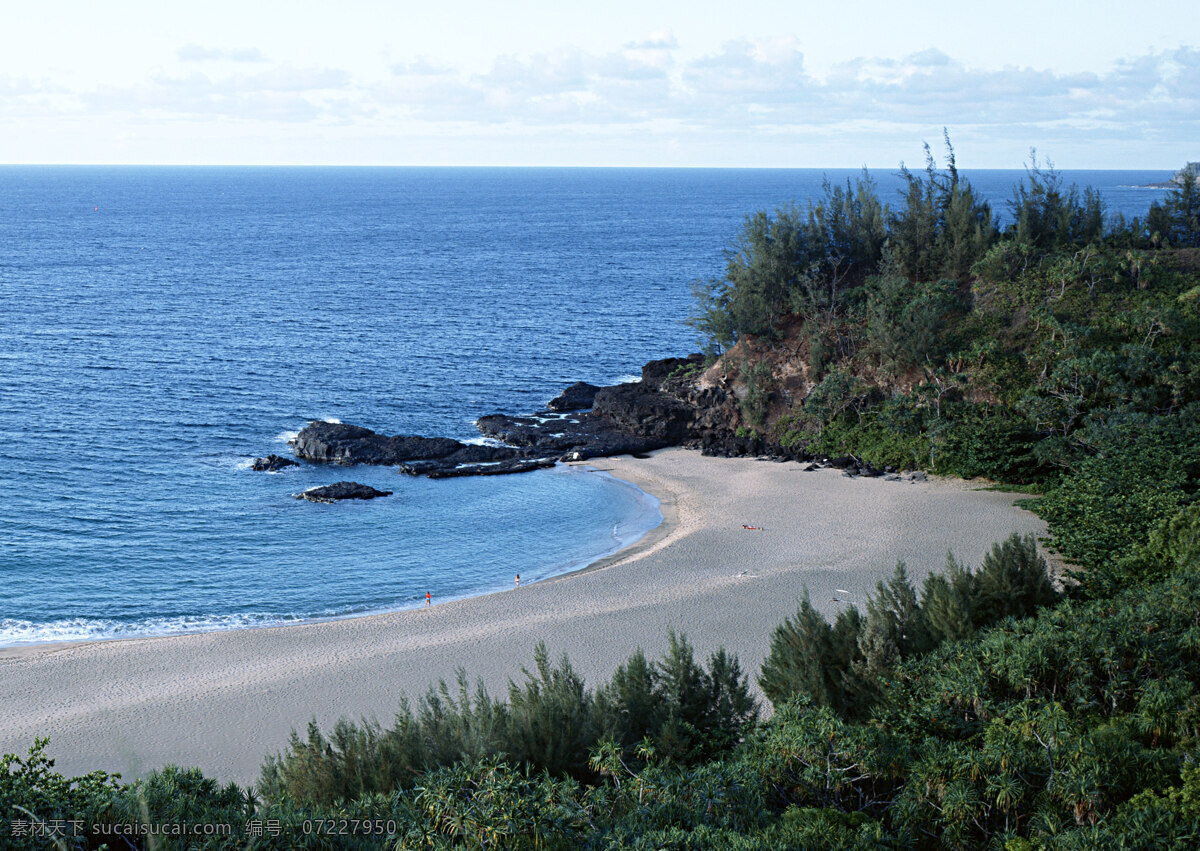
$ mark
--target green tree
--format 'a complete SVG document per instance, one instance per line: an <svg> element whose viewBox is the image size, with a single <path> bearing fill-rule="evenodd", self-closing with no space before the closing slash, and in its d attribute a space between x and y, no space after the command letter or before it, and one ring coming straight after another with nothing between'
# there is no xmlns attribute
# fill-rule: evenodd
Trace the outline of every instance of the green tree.
<svg viewBox="0 0 1200 851"><path fill-rule="evenodd" d="M946 278L957 281L964 280L973 263L983 256L996 237L996 228L990 206L976 195L969 182L958 174L954 149L945 130L943 136L946 149L946 168L940 171L928 144L924 145L926 163L923 176L916 176L901 163L900 176L904 180L903 203L889 216L887 250L898 273L912 282L928 281Z"/></svg>

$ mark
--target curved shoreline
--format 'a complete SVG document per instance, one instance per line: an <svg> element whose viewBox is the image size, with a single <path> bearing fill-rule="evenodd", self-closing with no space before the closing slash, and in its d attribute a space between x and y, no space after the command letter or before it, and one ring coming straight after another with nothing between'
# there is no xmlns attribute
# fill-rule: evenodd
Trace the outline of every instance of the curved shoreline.
<svg viewBox="0 0 1200 851"><path fill-rule="evenodd" d="M24 752L36 736L51 736L50 754L69 775L98 769L136 775L170 762L198 766L221 780L253 781L266 754L285 747L288 735L314 719L325 729L340 717L379 717L386 725L402 697L417 698L440 679L452 682L459 666L496 694L531 661L533 646L542 639L555 658L564 652L592 687L602 682L639 645L653 658L665 649L667 629L685 632L701 656L724 645L753 677L769 646L770 632L794 610L803 586L826 615L836 612L833 589L846 589L857 602L903 557L915 582L944 563L947 548L974 565L993 542L1014 531L1041 531L1040 520L1012 505L1013 495L972 489L967 483L933 480L921 485L845 479L835 470L803 473L799 464L711 458L670 448L643 460L620 457L595 465L659 498L664 522L638 542L586 568L507 591L400 612L260 629L0 649L7 712L0 719L0 752ZM742 524L766 527L763 533L744 531Z"/></svg>
<svg viewBox="0 0 1200 851"><path fill-rule="evenodd" d="M102 642L150 639L221 632L282 628L390 614L424 608L420 601L394 607L368 607L340 614L317 615L253 623L237 623L229 625L210 625L156 632L150 631L111 635L85 635L77 637L60 637L38 640L23 640L8 644L0 643L0 655L9 651L32 650ZM620 536L615 531L606 539L596 539L606 544L596 555L553 562L549 568L536 569L520 565L520 573L528 576L527 585L571 575L608 561L637 547L644 537L655 532L663 521L660 500L631 482L607 475L612 488L635 490L638 504L630 518L617 525L633 526L633 533ZM500 593L511 590L505 586L483 589L469 589L461 593L439 596L436 604ZM559 464L557 472L579 475L592 471L601 472L585 461L571 464ZM214 614L213 619L230 616Z"/></svg>

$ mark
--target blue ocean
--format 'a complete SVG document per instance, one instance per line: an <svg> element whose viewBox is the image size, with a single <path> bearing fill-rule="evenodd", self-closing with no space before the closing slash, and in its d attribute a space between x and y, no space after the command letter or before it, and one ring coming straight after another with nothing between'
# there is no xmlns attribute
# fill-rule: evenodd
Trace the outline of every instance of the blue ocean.
<svg viewBox="0 0 1200 851"><path fill-rule="evenodd" d="M720 274L723 255L747 213L819 195L823 178L840 181L858 172L805 170L1 167L0 182L0 472L6 500L0 520L0 645L152 635L268 625L397 609L511 588L516 572L525 583L579 568L637 539L662 520L655 499L602 473L556 468L523 475L430 481L402 476L392 469L306 466L268 475L247 469L253 457L288 453L287 440L312 419L338 419L384 432L478 438L472 422L483 413L532 413L572 382L612 383L635 378L645 360L696 351L695 333L683 323L691 308L690 281ZM1063 172L1067 181L1098 188L1112 212L1141 216L1162 191L1137 187L1169 178L1169 172ZM349 478L395 494L369 502L318 505L293 499L303 489ZM1023 171L966 173L1001 209ZM900 186L895 174L874 174L886 199Z"/></svg>

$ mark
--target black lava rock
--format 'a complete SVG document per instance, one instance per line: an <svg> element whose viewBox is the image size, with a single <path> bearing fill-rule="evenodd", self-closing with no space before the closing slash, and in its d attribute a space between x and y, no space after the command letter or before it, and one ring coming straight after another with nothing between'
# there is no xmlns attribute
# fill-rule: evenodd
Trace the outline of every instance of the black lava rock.
<svg viewBox="0 0 1200 851"><path fill-rule="evenodd" d="M346 481L341 481L331 485L317 487L309 489L297 495L296 499L305 499L313 502L328 503L348 499L370 499L392 495L391 491L380 491L372 487L358 483Z"/></svg>
<svg viewBox="0 0 1200 851"><path fill-rule="evenodd" d="M289 467L299 466L297 462L287 458L273 454L269 454L268 456L254 459L251 464L250 470L273 472Z"/></svg>
<svg viewBox="0 0 1200 851"><path fill-rule="evenodd" d="M548 408L553 411L573 411L590 409L593 405L596 394L601 387L584 382L577 382L564 390L560 395L548 403Z"/></svg>
<svg viewBox="0 0 1200 851"><path fill-rule="evenodd" d="M431 438L401 435L392 437L378 434L369 429L348 424L313 421L290 442L297 457L310 461L349 464L395 465L407 461L441 458L464 448L465 444L446 438Z"/></svg>

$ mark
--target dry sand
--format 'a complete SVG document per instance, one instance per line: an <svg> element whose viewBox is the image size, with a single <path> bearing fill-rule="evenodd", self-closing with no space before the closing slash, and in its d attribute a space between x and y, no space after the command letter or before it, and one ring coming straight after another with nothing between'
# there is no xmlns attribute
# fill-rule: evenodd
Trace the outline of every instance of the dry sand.
<svg viewBox="0 0 1200 851"><path fill-rule="evenodd" d="M102 769L131 777L170 762L198 766L221 780L254 781L265 754L283 748L291 732L315 718L326 730L340 716L391 718L402 696L416 697L441 678L451 682L459 665L497 694L531 662L533 644L544 639L554 658L565 652L591 685L603 680L639 644L654 658L664 650L668 628L685 633L703 656L723 644L754 675L767 651L772 628L795 611L804 584L818 608L831 617L847 597L859 603L903 558L915 582L944 563L947 550L975 566L992 543L1016 531L1042 533L1040 520L1013 505L1014 496L948 479L917 483L847 478L835 470L804 472L798 463L706 458L695 452L668 448L643 461L624 456L593 463L659 497L665 522L631 548L587 570L497 594L436 605L430 609L278 628L0 650L0 753L23 753L37 736L49 736L58 769L70 774Z"/></svg>

